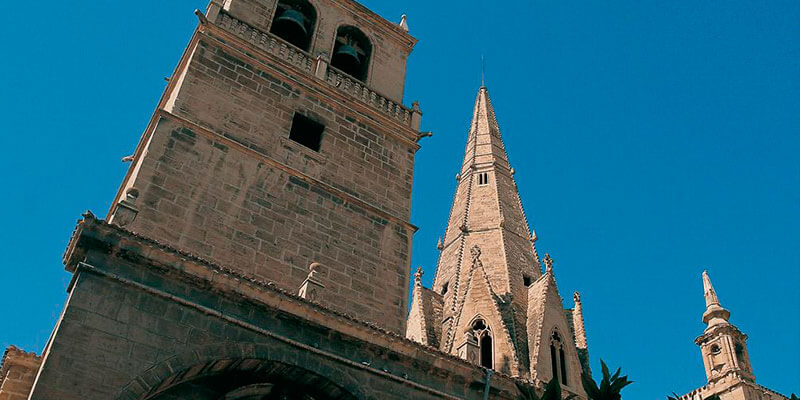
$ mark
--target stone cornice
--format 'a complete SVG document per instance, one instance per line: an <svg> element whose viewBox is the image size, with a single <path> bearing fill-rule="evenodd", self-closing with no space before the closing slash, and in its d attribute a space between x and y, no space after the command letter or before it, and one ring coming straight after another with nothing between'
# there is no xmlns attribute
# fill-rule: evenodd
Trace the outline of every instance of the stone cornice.
<svg viewBox="0 0 800 400"><path fill-rule="evenodd" d="M741 332L736 326L731 324L725 325L718 325L713 327L696 338L695 341L696 344L701 346L706 343L713 338L720 335L728 334L733 336L741 340L747 340L747 335Z"/></svg>

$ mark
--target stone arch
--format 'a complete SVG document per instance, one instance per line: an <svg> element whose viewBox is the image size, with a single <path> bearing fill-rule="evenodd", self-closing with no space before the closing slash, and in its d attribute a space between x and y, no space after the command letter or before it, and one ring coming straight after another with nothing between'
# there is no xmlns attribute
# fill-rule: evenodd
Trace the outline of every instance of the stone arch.
<svg viewBox="0 0 800 400"><path fill-rule="evenodd" d="M312 2L308 0L279 0L276 5L272 14L269 31L273 34L304 51L308 52L311 48L313 40L316 35L318 13L316 5Z"/></svg>
<svg viewBox="0 0 800 400"><path fill-rule="evenodd" d="M169 400L180 397L170 396L170 392L183 385L194 385L193 389L222 384L228 386L211 388L213 392L209 398L223 398L218 392L229 393L240 392L244 388L252 388L273 385L278 388L300 384L307 399L320 400L363 400L367 398L358 381L341 365L329 365L338 362L296 347L280 348L274 345L245 343L224 343L192 348L155 364L127 384L115 398L119 400L139 399L146 400ZM295 385L292 392L297 392Z"/></svg>
<svg viewBox="0 0 800 400"><path fill-rule="evenodd" d="M338 26L335 32L334 41L331 51L331 65L354 78L366 84L371 71L374 38L356 26L352 25L343 24Z"/></svg>

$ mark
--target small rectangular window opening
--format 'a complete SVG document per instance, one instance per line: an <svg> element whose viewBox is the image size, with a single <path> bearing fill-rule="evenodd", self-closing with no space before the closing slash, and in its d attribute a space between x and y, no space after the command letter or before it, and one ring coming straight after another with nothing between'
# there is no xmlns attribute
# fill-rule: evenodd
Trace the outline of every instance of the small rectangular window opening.
<svg viewBox="0 0 800 400"><path fill-rule="evenodd" d="M482 173L479 173L478 176L478 184L480 185L484 185L488 184L488 173L484 173L486 172Z"/></svg>
<svg viewBox="0 0 800 400"><path fill-rule="evenodd" d="M524 277L523 275L524 286L527 287L531 286L532 284L532 278L529 276L525 275Z"/></svg>
<svg viewBox="0 0 800 400"><path fill-rule="evenodd" d="M289 138L294 141L317 152L320 150L322 136L325 126L299 113L295 113L292 121L292 125L289 134Z"/></svg>
<svg viewBox="0 0 800 400"><path fill-rule="evenodd" d="M447 293L449 284L449 282L445 282L443 286L442 285L441 294L443 296Z"/></svg>

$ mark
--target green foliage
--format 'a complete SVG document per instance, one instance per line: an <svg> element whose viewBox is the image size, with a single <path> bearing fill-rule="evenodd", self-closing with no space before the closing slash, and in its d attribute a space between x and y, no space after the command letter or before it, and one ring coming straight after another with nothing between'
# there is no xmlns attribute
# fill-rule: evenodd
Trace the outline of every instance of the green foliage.
<svg viewBox="0 0 800 400"><path fill-rule="evenodd" d="M627 376L620 376L621 368L616 371L612 377L606 364L601 359L601 364L603 377L599 386L590 378L583 374L582 380L583 386L590 400L621 400L621 390L626 386L634 382L628 380Z"/></svg>
<svg viewBox="0 0 800 400"><path fill-rule="evenodd" d="M517 383L518 388L522 394L521 400L562 400L561 387L557 379L553 378L550 382L546 384L544 392L541 397L538 396L533 388L529 386ZM574 398L574 395L570 395L565 399L568 400Z"/></svg>

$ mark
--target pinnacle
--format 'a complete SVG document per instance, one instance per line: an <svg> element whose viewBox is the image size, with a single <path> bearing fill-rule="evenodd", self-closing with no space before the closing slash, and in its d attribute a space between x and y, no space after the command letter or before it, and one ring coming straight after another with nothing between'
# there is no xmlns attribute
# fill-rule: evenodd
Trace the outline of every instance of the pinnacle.
<svg viewBox="0 0 800 400"><path fill-rule="evenodd" d="M730 315L729 311L721 306L717 295L714 289L707 271L703 271L702 275L704 290L704 294L706 305L706 309L703 315L703 322L708 325L707 330L718 325L729 325L728 320Z"/></svg>

